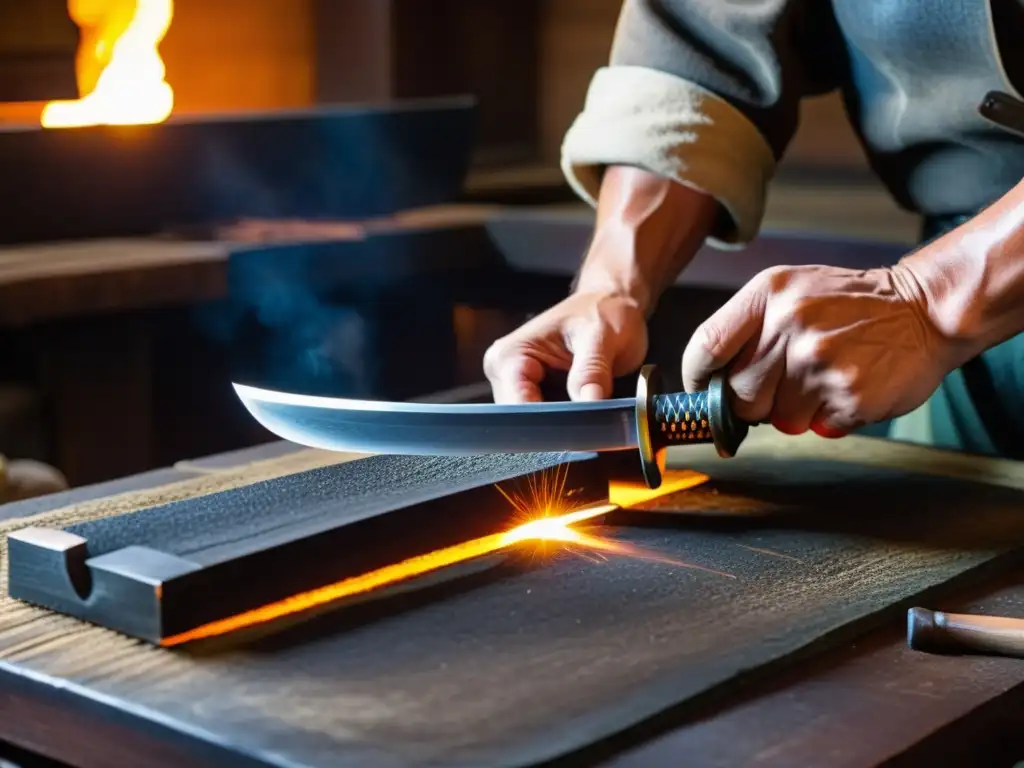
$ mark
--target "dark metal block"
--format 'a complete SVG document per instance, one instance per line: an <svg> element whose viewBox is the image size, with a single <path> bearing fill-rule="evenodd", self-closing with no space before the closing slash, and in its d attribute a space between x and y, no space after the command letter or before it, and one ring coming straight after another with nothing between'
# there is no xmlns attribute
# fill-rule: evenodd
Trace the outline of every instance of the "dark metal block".
<svg viewBox="0 0 1024 768"><path fill-rule="evenodd" d="M204 625L474 538L502 532L523 521L498 489L528 498L530 486L538 487L541 475L558 473L575 504L607 500L609 463L594 454L525 454L462 458L374 456L125 515L71 526L63 530L27 528L9 535L9 590L11 597L65 613L156 644ZM395 585L402 590L436 581L437 572Z"/></svg>
<svg viewBox="0 0 1024 768"><path fill-rule="evenodd" d="M0 243L153 234L175 229L206 227L243 218L356 219L385 216L401 210L449 202L458 197L469 167L475 116L474 100L455 97L375 106L339 106L267 113L173 117L163 124L46 129L34 126L0 129L0 195L5 207Z"/></svg>

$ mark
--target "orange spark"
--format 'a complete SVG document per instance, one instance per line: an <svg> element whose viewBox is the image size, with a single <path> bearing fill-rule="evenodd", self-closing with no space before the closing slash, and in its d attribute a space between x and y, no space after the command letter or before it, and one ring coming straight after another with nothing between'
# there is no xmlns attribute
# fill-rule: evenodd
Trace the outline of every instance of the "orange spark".
<svg viewBox="0 0 1024 768"><path fill-rule="evenodd" d="M173 90L165 80L165 67L158 49L170 25L173 14L173 0L68 0L69 13L83 31L76 68L80 90L87 95L78 100L49 102L42 112L41 124L45 129L104 124L121 125L163 122L171 114L174 100Z"/></svg>
<svg viewBox="0 0 1024 768"><path fill-rule="evenodd" d="M631 508L652 500L666 496L704 484L710 480L709 476L688 470L667 470L663 472L661 485L657 489L652 489L642 484L617 481L609 484L609 501L625 509Z"/></svg>
<svg viewBox="0 0 1024 768"><path fill-rule="evenodd" d="M555 515L565 514L576 507L571 497L576 493L576 489L565 490L568 477L568 464L562 464L550 470L533 474L527 476L527 493L523 495L505 490L499 484L496 488L512 506L520 519L526 522Z"/></svg>
<svg viewBox="0 0 1024 768"><path fill-rule="evenodd" d="M625 507L624 500L638 503L699 485L710 478L693 472L666 473L663 483L657 490L622 487L611 493L619 499L575 508L571 498L576 491L566 491L568 468L563 464L551 471L528 476L528 493L524 496L496 487L526 522L507 531L474 539L424 554L319 588L305 592L163 639L162 645L169 647L225 634L260 625L347 598L404 582L440 569L493 554L527 542L552 542L578 547L591 552L613 554L659 562L680 567L696 569L731 578L731 574L671 559L635 546L588 534L572 527Z"/></svg>
<svg viewBox="0 0 1024 768"><path fill-rule="evenodd" d="M220 635L268 622L379 588L400 583L442 568L498 552L530 539L538 539L548 528L536 528L531 535L524 535L523 530L532 524L528 523L512 530L475 539L421 555L317 589L297 594L276 602L166 638L161 643L166 647ZM615 505L601 504L576 511L563 517L540 520L535 522L567 525L598 517L615 509Z"/></svg>

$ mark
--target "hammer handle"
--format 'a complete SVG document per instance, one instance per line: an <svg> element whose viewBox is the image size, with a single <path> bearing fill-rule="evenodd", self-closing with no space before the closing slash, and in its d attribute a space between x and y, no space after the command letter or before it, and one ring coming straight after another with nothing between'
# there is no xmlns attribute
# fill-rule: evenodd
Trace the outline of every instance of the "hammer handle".
<svg viewBox="0 0 1024 768"><path fill-rule="evenodd" d="M919 608L913 608L908 611L908 644L910 648L926 652L964 654L994 654L1020 658L1024 658L1024 619L940 612Z"/></svg>

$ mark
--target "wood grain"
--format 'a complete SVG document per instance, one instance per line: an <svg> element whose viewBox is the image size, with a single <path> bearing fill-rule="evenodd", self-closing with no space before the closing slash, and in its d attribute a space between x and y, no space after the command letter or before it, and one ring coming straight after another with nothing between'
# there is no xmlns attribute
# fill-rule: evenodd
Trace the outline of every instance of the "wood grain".
<svg viewBox="0 0 1024 768"><path fill-rule="evenodd" d="M217 733L216 742L270 766L289 760L322 765L401 765L432 757L446 765L517 764L576 750L688 698L693 708L750 674L856 636L905 603L987 562L1024 539L1019 497L1015 492L895 471L902 463L928 471L933 453L856 438L841 441L777 440L758 432L745 456L728 462L701 460L699 447L675 453L674 458L718 476L712 485L663 506L659 519L604 532L679 560L728 572L736 578L642 560L612 558L598 565L571 555L548 559L440 601L413 600L401 611L329 616L266 639L201 655L155 653L109 633L37 617L0 633L0 656L6 673L54 676L125 701L123 712L155 711ZM1003 484L1020 484L1020 471L1004 467ZM796 458L800 450L814 452L814 462Z"/></svg>
<svg viewBox="0 0 1024 768"><path fill-rule="evenodd" d="M55 459L71 485L80 485L141 472L152 468L153 447L151 357L151 342L141 323L126 323L120 318L82 319L74 328L49 328L34 334L36 365L41 390L49 405L55 428ZM107 436L114 425L118 425L117 440L100 439L103 449L98 450L97 436Z"/></svg>
<svg viewBox="0 0 1024 768"><path fill-rule="evenodd" d="M157 240L107 240L0 248L0 326L17 327L69 316L108 314L120 311L197 303L223 297L227 291L225 266L231 249L220 243L164 242Z"/></svg>
<svg viewBox="0 0 1024 768"><path fill-rule="evenodd" d="M160 49L166 65L168 82L175 90L175 111L179 114L283 109L309 106L315 102L314 24L310 0L175 0L173 20Z"/></svg>
<svg viewBox="0 0 1024 768"><path fill-rule="evenodd" d="M907 648L904 622L894 618L889 626L846 643L738 693L714 707L695 714L673 713L603 753L602 768L650 768L683 764L697 768L729 768L740 765L779 768L814 765L835 768L871 768L875 766L968 765L1013 765L1024 751L1024 734L1018 724L1024 700L1024 666L1017 660L994 657L954 657L923 654ZM942 603L965 611L985 610L1024 616L1024 570L1015 570L1001 579Z"/></svg>
<svg viewBox="0 0 1024 768"><path fill-rule="evenodd" d="M375 456L273 479L197 499L184 500L122 516L52 528L48 526L13 533L8 541L9 594L23 601L92 622L159 645L202 626L333 585L470 540L497 535L514 526L522 513L504 501L503 494L529 499L529 492L558 476L578 504L606 501L608 488L595 454L513 454L465 457ZM58 553L54 545L74 539L81 544Z"/></svg>
<svg viewBox="0 0 1024 768"><path fill-rule="evenodd" d="M0 4L0 101L14 104L0 103L0 122L19 116L30 101L56 99L76 98L78 94L75 72L75 56L79 42L78 30L69 15L66 0L3 0Z"/></svg>

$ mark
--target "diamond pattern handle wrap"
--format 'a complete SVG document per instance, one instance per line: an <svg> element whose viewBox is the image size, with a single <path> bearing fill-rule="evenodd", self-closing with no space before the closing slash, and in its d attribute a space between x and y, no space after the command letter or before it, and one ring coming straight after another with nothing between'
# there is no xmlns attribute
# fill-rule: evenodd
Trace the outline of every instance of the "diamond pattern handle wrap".
<svg viewBox="0 0 1024 768"><path fill-rule="evenodd" d="M669 445L680 443L710 443L714 441L711 430L708 392L659 394L652 397L651 409L656 439Z"/></svg>
<svg viewBox="0 0 1024 768"><path fill-rule="evenodd" d="M732 457L746 437L750 425L735 416L730 406L726 392L724 375L718 373L712 378L707 391L666 393L660 392L661 379L653 365L644 365L638 378L636 404L637 441L644 476L649 488L659 487L664 466L665 449L673 445L713 444L718 454L724 458Z"/></svg>

